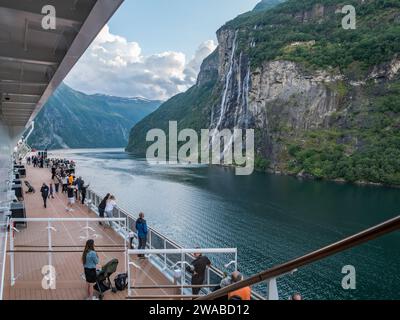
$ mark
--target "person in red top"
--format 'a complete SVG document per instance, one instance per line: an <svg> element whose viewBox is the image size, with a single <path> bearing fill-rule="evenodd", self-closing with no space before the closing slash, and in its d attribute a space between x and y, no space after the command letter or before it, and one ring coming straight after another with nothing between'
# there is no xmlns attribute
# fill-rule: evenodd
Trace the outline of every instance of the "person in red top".
<svg viewBox="0 0 400 320"><path fill-rule="evenodd" d="M241 300L246 301L251 300L251 289L248 285L247 287L233 291L228 294L228 299L231 300ZM231 277L232 279L232 284L235 283L239 282L243 280L243 277L241 273L237 271L236 271L234 272L233 272Z"/></svg>

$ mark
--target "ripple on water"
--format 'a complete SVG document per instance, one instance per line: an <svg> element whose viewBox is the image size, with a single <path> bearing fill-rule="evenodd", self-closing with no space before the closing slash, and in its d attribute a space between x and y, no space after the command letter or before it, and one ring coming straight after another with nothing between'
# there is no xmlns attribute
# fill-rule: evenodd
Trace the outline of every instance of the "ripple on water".
<svg viewBox="0 0 400 320"><path fill-rule="evenodd" d="M231 169L199 166L193 168L185 166L164 167L160 166L153 167L122 152L83 152L75 154L71 152L66 156L77 161L78 165L77 171L96 192L103 194L110 192L116 195L119 206L136 214L140 211L145 212L147 220L153 227L182 245L189 247L200 245L204 247L237 247L239 254L239 266L246 275L251 275L270 267L309 252L394 216L400 204L399 190L379 188L367 188L321 182L302 182L292 178L254 173L251 177L235 177ZM307 299L400 299L400 255L398 248L400 237L398 233L383 238L300 269L295 274L277 280L281 297L286 298L295 292L300 292ZM349 264L354 265L357 271L357 290L347 292L341 288L342 267ZM265 292L265 284L257 287Z"/></svg>

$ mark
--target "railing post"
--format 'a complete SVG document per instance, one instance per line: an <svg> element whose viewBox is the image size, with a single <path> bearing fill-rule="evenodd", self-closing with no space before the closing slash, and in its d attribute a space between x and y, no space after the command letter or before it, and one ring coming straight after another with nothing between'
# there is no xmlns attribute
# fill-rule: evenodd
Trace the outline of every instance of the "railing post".
<svg viewBox="0 0 400 320"><path fill-rule="evenodd" d="M86 239L89 240L89 223L90 222L86 221Z"/></svg>
<svg viewBox="0 0 400 320"><path fill-rule="evenodd" d="M153 248L152 245L152 231L150 228L148 234L149 232L149 248L152 249Z"/></svg>
<svg viewBox="0 0 400 320"><path fill-rule="evenodd" d="M268 282L268 300L279 300L278 288L277 287L277 282L276 278L270 278Z"/></svg>
<svg viewBox="0 0 400 320"><path fill-rule="evenodd" d="M181 256L181 293L182 297L184 294L184 290L185 276L186 275L184 265L185 255L182 251Z"/></svg>
<svg viewBox="0 0 400 320"><path fill-rule="evenodd" d="M48 232L48 251L49 249L48 258L48 265L51 266L52 266L52 253L49 251L52 251L52 241L51 230L52 228L50 220L48 223L48 228L47 226Z"/></svg>
<svg viewBox="0 0 400 320"><path fill-rule="evenodd" d="M127 250L126 252L127 267L128 279L128 295L130 298L131 294L131 288L132 284L131 277L131 272L130 267L131 269L130 260L130 256Z"/></svg>
<svg viewBox="0 0 400 320"><path fill-rule="evenodd" d="M11 219L10 226L10 264L11 282L11 286L13 286L15 285L15 281L14 262L14 231L15 233L14 227L14 223Z"/></svg>
<svg viewBox="0 0 400 320"><path fill-rule="evenodd" d="M129 242L129 232L127 226L127 218L126 218L124 223L125 223L125 241L124 240L125 248L125 271L126 273L129 267L127 258L128 250L127 243L127 239Z"/></svg>
<svg viewBox="0 0 400 320"><path fill-rule="evenodd" d="M236 249L235 254L235 271L238 271L238 264L237 259L238 261L238 254Z"/></svg>
<svg viewBox="0 0 400 320"><path fill-rule="evenodd" d="M167 255L165 252L164 257L164 267L166 270L167 266ZM164 248L166 251L166 240L164 237Z"/></svg>
<svg viewBox="0 0 400 320"><path fill-rule="evenodd" d="M121 211L118 207L117 209L118 213L118 218L121 218ZM122 226L120 221L118 221L119 228L122 229Z"/></svg>

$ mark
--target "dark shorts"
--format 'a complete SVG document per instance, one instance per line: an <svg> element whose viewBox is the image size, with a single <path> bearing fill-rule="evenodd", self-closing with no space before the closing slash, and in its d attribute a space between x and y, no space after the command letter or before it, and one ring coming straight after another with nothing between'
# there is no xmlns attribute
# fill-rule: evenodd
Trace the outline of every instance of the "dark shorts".
<svg viewBox="0 0 400 320"><path fill-rule="evenodd" d="M89 283L96 283L96 279L97 275L96 273L96 269L91 269L85 268L85 274L86 282Z"/></svg>

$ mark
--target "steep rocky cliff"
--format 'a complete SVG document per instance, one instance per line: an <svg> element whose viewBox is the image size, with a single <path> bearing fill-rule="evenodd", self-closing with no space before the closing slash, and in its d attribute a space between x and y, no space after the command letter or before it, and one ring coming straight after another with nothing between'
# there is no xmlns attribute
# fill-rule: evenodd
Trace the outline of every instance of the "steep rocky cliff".
<svg viewBox="0 0 400 320"><path fill-rule="evenodd" d="M127 150L142 153L145 148L145 128L167 128L167 120L176 120L182 129L193 120L193 110L200 116L193 129L206 128L254 128L256 132L257 164L259 169L311 177L392 184L400 184L400 108L399 104L400 90L400 1L320 1L313 0L301 1L290 0L272 9L247 13L228 23L217 32L219 45L214 54L204 62L196 86L177 98L173 98L160 108L162 115L157 112L137 125L132 131L132 138ZM355 5L357 14L357 30L343 30L341 23L343 16L340 9L347 4ZM195 94L206 91L206 97ZM170 114L169 110L180 110Z"/></svg>

